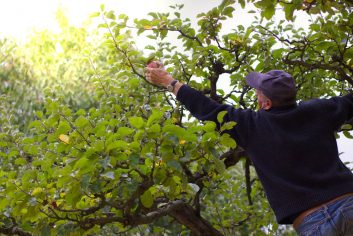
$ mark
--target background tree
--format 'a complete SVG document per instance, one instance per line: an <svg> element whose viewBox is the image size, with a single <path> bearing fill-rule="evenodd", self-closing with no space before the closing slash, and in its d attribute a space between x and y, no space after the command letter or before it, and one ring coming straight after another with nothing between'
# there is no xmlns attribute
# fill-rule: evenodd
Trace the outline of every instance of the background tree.
<svg viewBox="0 0 353 236"><path fill-rule="evenodd" d="M6 97L2 97L0 147L1 163L0 180L1 232L7 234L32 235L78 235L82 234L161 235L239 235L291 234L286 228L278 228L247 154L227 135L220 132L234 127L234 122L223 123L224 112L218 115L219 132L214 122L201 123L192 118L174 98L163 89L149 85L144 76L144 66L153 58L162 60L170 72L177 78L206 94L216 101L244 108L256 108L254 93L246 85L244 79L249 71L266 71L272 69L284 69L293 75L297 82L299 99L304 100L314 97L327 97L344 93L353 86L352 35L352 5L350 1L232 1L228 0L207 12L198 15L197 27L193 28L190 20L181 18L182 5L172 6L169 13L150 13L147 19L137 19L132 26L126 15L116 15L102 6L101 11L95 14L102 22L99 27L104 34L101 44L90 43L86 30L70 27L61 16L63 34L39 33L27 44L28 51L14 55L5 42L1 79L9 84ZM238 26L230 32L222 33L223 22L232 18L238 3L243 7L253 4L259 13L250 27ZM15 94L23 94L22 102L29 101L38 96L44 96L35 107L32 103L23 116L32 120L33 110L37 110L35 120L29 124L20 120L19 112L11 106L16 98ZM152 52L147 56L136 49L132 35L133 29L159 43L145 47ZM304 11L313 16L308 31L294 27L291 21L297 11ZM271 19L276 11L285 11L285 19L277 23ZM183 46L175 45L168 38L170 34L176 34ZM28 96L15 82L25 88L26 83L33 86ZM343 127L347 136L352 126L348 124ZM17 60L9 68L9 55ZM43 84L37 77L44 77L49 81ZM228 85L230 92L225 92Z"/></svg>

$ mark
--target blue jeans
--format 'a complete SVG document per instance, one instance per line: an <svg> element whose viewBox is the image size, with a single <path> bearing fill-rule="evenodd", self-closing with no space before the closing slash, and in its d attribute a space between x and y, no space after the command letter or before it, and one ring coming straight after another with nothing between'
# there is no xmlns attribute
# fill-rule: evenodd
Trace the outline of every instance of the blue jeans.
<svg viewBox="0 0 353 236"><path fill-rule="evenodd" d="M299 236L353 236L353 196L349 196L329 204L322 206L321 208L305 217L301 223L296 230Z"/></svg>

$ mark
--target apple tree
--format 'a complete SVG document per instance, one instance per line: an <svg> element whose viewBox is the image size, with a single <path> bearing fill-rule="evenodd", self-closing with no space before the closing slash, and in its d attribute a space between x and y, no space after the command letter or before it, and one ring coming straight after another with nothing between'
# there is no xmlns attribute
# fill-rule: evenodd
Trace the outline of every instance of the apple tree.
<svg viewBox="0 0 353 236"><path fill-rule="evenodd" d="M171 12L151 13L145 19L135 19L133 25L125 14L117 15L101 6L101 11L93 14L103 22L98 26L105 37L95 51L93 46L88 51L90 68L76 63L75 68L89 78L87 94L92 101L88 106L82 106L68 101L67 94L58 94L56 90L47 90L43 107L36 112L36 119L29 124L25 133L12 125L10 117L13 112L7 107L1 110L0 148L1 162L0 203L1 219L0 232L5 234L32 235L191 235L242 235L291 234L290 229L278 227L268 204L260 183L244 150L224 132L235 126L235 122L223 122L224 111L218 114L217 121L201 123L193 118L175 98L163 89L149 84L144 75L144 67L150 59L161 59L174 77L199 90L217 102L230 104L237 107L257 109L254 94L245 83L244 78L249 71L266 71L272 69L284 69L293 75L298 85L298 96L300 100L346 93L353 85L352 34L353 18L351 1L275 1L271 0L251 1L237 1L227 0L207 12L197 15L197 26L193 26L191 20L182 18L182 5L171 6ZM236 19L235 8L253 6L255 10L250 10L249 15L254 15L254 22L248 27L237 25L229 32L222 31L225 22ZM156 44L145 46L151 53L146 55L137 49L134 43L133 31L152 39ZM311 15L308 30L295 26L295 14L300 12ZM279 22L271 19L279 10L286 16ZM352 127L350 123L341 128L347 137ZM175 35L180 44L169 38ZM52 65L49 58L43 65Z"/></svg>

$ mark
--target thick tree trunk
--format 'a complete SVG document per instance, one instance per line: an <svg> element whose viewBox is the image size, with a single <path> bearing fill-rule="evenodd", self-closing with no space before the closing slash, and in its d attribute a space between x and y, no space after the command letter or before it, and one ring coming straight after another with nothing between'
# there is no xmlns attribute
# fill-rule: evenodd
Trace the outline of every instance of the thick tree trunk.
<svg viewBox="0 0 353 236"><path fill-rule="evenodd" d="M172 210L169 214L171 216L177 220L180 224L184 225L190 229L192 233L193 236L222 236L222 234L217 230L206 220L199 215L197 213L191 206L185 203L181 205L177 208Z"/></svg>

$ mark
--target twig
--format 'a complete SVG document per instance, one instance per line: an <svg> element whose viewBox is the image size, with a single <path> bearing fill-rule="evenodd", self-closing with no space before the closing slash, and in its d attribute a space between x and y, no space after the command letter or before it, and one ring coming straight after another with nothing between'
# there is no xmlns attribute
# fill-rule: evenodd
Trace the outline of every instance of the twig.
<svg viewBox="0 0 353 236"><path fill-rule="evenodd" d="M139 73L138 73L133 64L128 56L126 51L123 50L119 47L117 42L113 34L109 25L103 15L103 20L104 20L107 27L110 35L111 35L114 45L117 51L123 54L123 55L127 61L133 73L135 74L149 84L153 86L158 87L147 80L144 76Z"/></svg>
<svg viewBox="0 0 353 236"><path fill-rule="evenodd" d="M106 89L102 82L102 79L100 75L98 74L97 69L94 65L90 57L89 56L89 61L94 70L95 73L99 80L99 84L100 83L103 90L107 97L109 97L108 91Z"/></svg>
<svg viewBox="0 0 353 236"><path fill-rule="evenodd" d="M89 146L91 146L90 141L87 139L86 138L78 129L65 115L59 112L60 116L62 116L70 125L73 129L77 131L77 132L84 140Z"/></svg>

